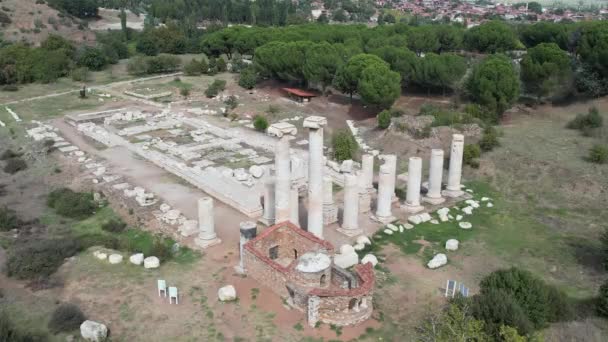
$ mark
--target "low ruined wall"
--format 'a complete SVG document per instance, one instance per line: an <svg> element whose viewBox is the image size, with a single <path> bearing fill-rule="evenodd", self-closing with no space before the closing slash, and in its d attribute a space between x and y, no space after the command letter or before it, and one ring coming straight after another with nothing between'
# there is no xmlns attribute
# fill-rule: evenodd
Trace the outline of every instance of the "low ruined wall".
<svg viewBox="0 0 608 342"><path fill-rule="evenodd" d="M248 250L243 248L243 259L245 268L247 275L251 277L260 283L267 287L280 296L287 298L289 295L286 285L287 281L285 273L283 273L266 263Z"/></svg>
<svg viewBox="0 0 608 342"><path fill-rule="evenodd" d="M320 297L317 312L319 321L329 324L339 325L340 326L357 324L366 320L370 317L373 311L372 296L363 296L351 297L347 296L343 297Z"/></svg>

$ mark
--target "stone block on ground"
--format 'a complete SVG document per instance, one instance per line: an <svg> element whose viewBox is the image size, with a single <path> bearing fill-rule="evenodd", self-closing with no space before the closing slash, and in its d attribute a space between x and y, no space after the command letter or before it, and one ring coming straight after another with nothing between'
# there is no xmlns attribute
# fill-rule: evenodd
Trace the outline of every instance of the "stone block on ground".
<svg viewBox="0 0 608 342"><path fill-rule="evenodd" d="M359 258L357 254L353 251L352 253L344 254L336 254L334 257L334 263L338 266L345 269L353 266L359 263Z"/></svg>
<svg viewBox="0 0 608 342"><path fill-rule="evenodd" d="M119 254L111 254L108 258L110 264L118 264L122 262L123 258L123 256Z"/></svg>
<svg viewBox="0 0 608 342"><path fill-rule="evenodd" d="M146 257L143 262L144 262L144 267L147 269L151 269L158 268L160 265L160 261L157 257L153 256L149 256L151 257Z"/></svg>
<svg viewBox="0 0 608 342"><path fill-rule="evenodd" d="M358 244L362 244L366 245L367 244L371 245L371 240L366 236L362 236L364 235L357 237L356 241Z"/></svg>
<svg viewBox="0 0 608 342"><path fill-rule="evenodd" d="M101 260L106 260L108 256L107 253L105 253L100 251L96 251L92 253L97 258Z"/></svg>
<svg viewBox="0 0 608 342"><path fill-rule="evenodd" d="M99 342L106 340L108 331L107 327L103 324L94 321L86 320L80 326L80 330L82 338L88 341Z"/></svg>
<svg viewBox="0 0 608 342"><path fill-rule="evenodd" d="M472 228L472 224L470 222L466 222L462 221L464 222L459 222L459 227L463 229L470 229Z"/></svg>
<svg viewBox="0 0 608 342"><path fill-rule="evenodd" d="M445 248L447 250L453 251L458 250L459 246L459 241L455 239L450 239L446 241Z"/></svg>
<svg viewBox="0 0 608 342"><path fill-rule="evenodd" d="M223 287L218 290L218 297L220 301L225 302L229 301L233 301L237 299L236 289L232 285L228 285Z"/></svg>
<svg viewBox="0 0 608 342"><path fill-rule="evenodd" d="M130 256L129 261L133 264L138 265L142 265L142 264L144 260L144 254L142 253L137 253Z"/></svg>
<svg viewBox="0 0 608 342"><path fill-rule="evenodd" d="M372 254L366 254L361 260L361 264L365 264L369 262L375 267L378 263L377 257Z"/></svg>
<svg viewBox="0 0 608 342"><path fill-rule="evenodd" d="M444 253L439 253L433 257L433 259L428 262L427 265L430 269L434 269L443 266L448 263L447 262L447 257Z"/></svg>

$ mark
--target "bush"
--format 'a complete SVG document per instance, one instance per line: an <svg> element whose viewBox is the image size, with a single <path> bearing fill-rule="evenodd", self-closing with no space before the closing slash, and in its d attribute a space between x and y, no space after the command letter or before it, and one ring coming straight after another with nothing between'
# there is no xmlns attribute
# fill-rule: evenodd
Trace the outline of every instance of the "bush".
<svg viewBox="0 0 608 342"><path fill-rule="evenodd" d="M0 231L7 231L18 228L20 226L21 222L17 216L15 211L10 209L6 207L0 207Z"/></svg>
<svg viewBox="0 0 608 342"><path fill-rule="evenodd" d="M583 131L601 127L603 126L603 119L596 107L590 107L587 114L577 114L575 118L568 123L566 127L570 129L574 129Z"/></svg>
<svg viewBox="0 0 608 342"><path fill-rule="evenodd" d="M596 310L598 314L599 315L603 317L608 317L608 281L601 285L596 303Z"/></svg>
<svg viewBox="0 0 608 342"><path fill-rule="evenodd" d="M94 202L92 193L83 193L75 192L67 188L61 188L51 192L47 199L47 205L52 208L60 215L67 217L78 219L83 219L93 214L97 204Z"/></svg>
<svg viewBox="0 0 608 342"><path fill-rule="evenodd" d="M608 162L608 147L603 145L595 145L590 149L588 158L590 162L591 162L599 164L604 164Z"/></svg>
<svg viewBox="0 0 608 342"><path fill-rule="evenodd" d="M524 311L517 301L508 292L501 289L490 288L481 294L475 295L472 299L471 310L474 317L481 320L485 321L485 329L488 334L496 337L500 336L500 327L506 325L514 327L522 335L526 335L534 331L534 327Z"/></svg>
<svg viewBox="0 0 608 342"><path fill-rule="evenodd" d="M238 105L238 100L236 96L232 95L230 95L224 102L225 105L231 110L235 109Z"/></svg>
<svg viewBox="0 0 608 342"><path fill-rule="evenodd" d="M201 61L195 60L197 59L192 59L189 63L184 66L184 74L188 76L198 76L207 72L208 68L208 66L204 59L201 59Z"/></svg>
<svg viewBox="0 0 608 342"><path fill-rule="evenodd" d="M82 67L72 70L71 75L72 80L78 82L84 82L88 81L89 77L89 69L86 67Z"/></svg>
<svg viewBox="0 0 608 342"><path fill-rule="evenodd" d="M482 151L490 151L494 149L496 147L500 145L499 141L498 140L498 134L495 128L491 126L488 126L484 131L479 143L478 143Z"/></svg>
<svg viewBox="0 0 608 342"><path fill-rule="evenodd" d="M164 261L171 259L172 255L172 250L171 252L172 246L167 242L170 240L165 240L159 237L155 237L149 255L156 256L159 260Z"/></svg>
<svg viewBox="0 0 608 342"><path fill-rule="evenodd" d="M20 171L27 169L27 163L23 160L20 158L11 158L6 161L6 166L5 164L4 171L5 173L14 174Z"/></svg>
<svg viewBox="0 0 608 342"><path fill-rule="evenodd" d="M9 251L6 266L7 274L18 279L32 279L45 278L55 272L64 261L64 259L72 256L82 250L80 243L76 240L70 237L58 239L35 239L19 243L13 246Z"/></svg>
<svg viewBox="0 0 608 342"><path fill-rule="evenodd" d="M48 324L48 327L51 332L55 334L63 332L70 332L79 329L80 325L87 319L79 308L79 307L73 304L62 304L58 306L52 314L51 318Z"/></svg>
<svg viewBox="0 0 608 342"><path fill-rule="evenodd" d="M388 110L382 110L377 116L377 123L378 127L382 129L386 129L390 126L392 118L391 112Z"/></svg>
<svg viewBox="0 0 608 342"><path fill-rule="evenodd" d="M0 160L7 160L13 158L19 157L21 155L15 152L10 149L6 149L0 156Z"/></svg>
<svg viewBox="0 0 608 342"><path fill-rule="evenodd" d="M485 294L493 290L501 290L505 292L505 296L512 297L519 305L523 310L523 312L536 329L544 328L550 322L556 322L570 319L572 315L572 308L566 296L556 288L547 284L529 272L515 268L499 270L492 273L485 277L480 283L481 293Z"/></svg>
<svg viewBox="0 0 608 342"><path fill-rule="evenodd" d="M120 233L124 231L128 225L119 219L113 219L107 222L106 222L101 226L102 230L113 233Z"/></svg>
<svg viewBox="0 0 608 342"><path fill-rule="evenodd" d="M210 98L217 96L219 93L225 89L226 81L224 80L217 80L217 79L213 81L213 82L207 89L205 92L205 95Z"/></svg>
<svg viewBox="0 0 608 342"><path fill-rule="evenodd" d="M351 159L355 159L354 158L358 150L358 144L350 132L346 130L340 130L333 135L332 142L334 153L334 158L338 161L342 161Z"/></svg>
<svg viewBox="0 0 608 342"><path fill-rule="evenodd" d="M470 166L475 167L479 166L478 160L477 160L481 155L481 149L479 145L475 144L468 144L464 146L463 157L463 163Z"/></svg>
<svg viewBox="0 0 608 342"><path fill-rule="evenodd" d="M11 320L9 315L5 311L0 311L0 341L21 342L40 342L49 340L45 335L30 333L32 332L25 332L19 329Z"/></svg>
<svg viewBox="0 0 608 342"><path fill-rule="evenodd" d="M185 98L189 97L190 95L190 89L186 87L182 87L181 89L180 87L180 95L184 97Z"/></svg>
<svg viewBox="0 0 608 342"><path fill-rule="evenodd" d="M258 77L256 72L254 68L250 66L243 69L240 74L238 84L242 87L246 89L253 89L257 83Z"/></svg>
<svg viewBox="0 0 608 342"><path fill-rule="evenodd" d="M255 116L253 123L254 128L258 131L263 132L268 128L269 124L269 123L266 117L261 115L256 115L258 116Z"/></svg>
<svg viewBox="0 0 608 342"><path fill-rule="evenodd" d="M490 111L483 107L479 105L475 104L470 104L465 107L464 111L468 114L475 118L479 119L488 124L497 124L499 116L494 112Z"/></svg>
<svg viewBox="0 0 608 342"><path fill-rule="evenodd" d="M6 85L2 87L2 91L9 92L15 92L19 90L19 87L16 85Z"/></svg>

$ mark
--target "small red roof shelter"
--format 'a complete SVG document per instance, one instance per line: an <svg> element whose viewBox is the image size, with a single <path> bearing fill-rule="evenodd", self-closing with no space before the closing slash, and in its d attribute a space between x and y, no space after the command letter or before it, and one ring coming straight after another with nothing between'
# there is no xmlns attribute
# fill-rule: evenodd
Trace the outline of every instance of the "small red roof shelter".
<svg viewBox="0 0 608 342"><path fill-rule="evenodd" d="M299 89L295 88L281 88L285 91L286 91L289 96L296 99L300 102L310 102L311 99L317 96L316 94Z"/></svg>

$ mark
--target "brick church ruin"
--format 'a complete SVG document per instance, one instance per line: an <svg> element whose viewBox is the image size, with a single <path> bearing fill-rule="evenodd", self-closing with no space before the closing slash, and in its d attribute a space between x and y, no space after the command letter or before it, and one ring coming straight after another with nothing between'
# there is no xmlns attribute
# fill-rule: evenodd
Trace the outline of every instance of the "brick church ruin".
<svg viewBox="0 0 608 342"><path fill-rule="evenodd" d="M287 300L289 305L307 314L308 324L313 327L318 322L343 326L360 323L371 316L373 309L372 298L375 280L372 263L355 265L352 272L341 268L334 264L332 260L334 249L333 245L300 228L289 222L282 222L266 229L259 235L255 237L255 225L251 225L249 230L245 227L241 226L241 237L248 241L242 243L242 263L243 271Z"/></svg>

